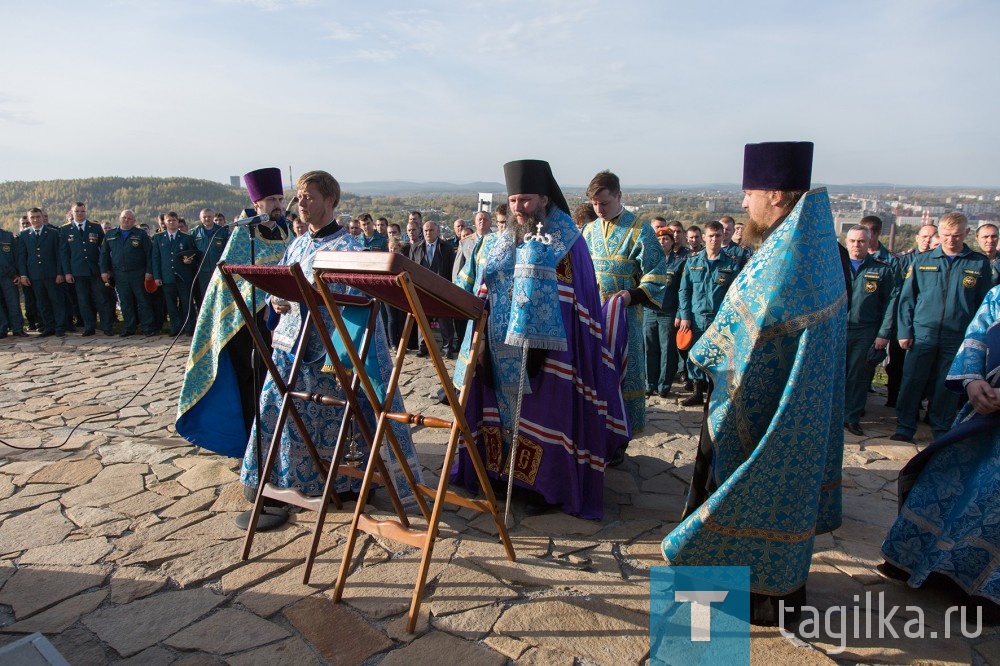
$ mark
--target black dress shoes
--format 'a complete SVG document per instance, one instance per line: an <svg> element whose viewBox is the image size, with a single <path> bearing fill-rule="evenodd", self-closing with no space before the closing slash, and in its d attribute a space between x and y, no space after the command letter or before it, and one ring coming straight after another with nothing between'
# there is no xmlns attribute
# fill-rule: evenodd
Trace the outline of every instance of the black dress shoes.
<svg viewBox="0 0 1000 666"><path fill-rule="evenodd" d="M844 427L852 434L858 436L864 436L864 432L858 423L845 423Z"/></svg>

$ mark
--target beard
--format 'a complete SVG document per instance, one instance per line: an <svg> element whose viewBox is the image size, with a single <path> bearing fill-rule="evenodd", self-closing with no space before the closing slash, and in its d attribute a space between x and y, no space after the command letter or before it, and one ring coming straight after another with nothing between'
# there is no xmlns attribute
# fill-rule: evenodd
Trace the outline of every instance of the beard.
<svg viewBox="0 0 1000 666"><path fill-rule="evenodd" d="M743 242L756 248L760 246L780 223L786 218L783 215L776 223L768 224L758 221L751 217L747 221L745 225L742 238Z"/></svg>
<svg viewBox="0 0 1000 666"><path fill-rule="evenodd" d="M509 233L513 234L516 244L519 245L523 242L525 235L529 233L537 233L539 223L544 224L546 216L544 211L537 211L531 214L517 215L512 216L508 221L505 233Z"/></svg>

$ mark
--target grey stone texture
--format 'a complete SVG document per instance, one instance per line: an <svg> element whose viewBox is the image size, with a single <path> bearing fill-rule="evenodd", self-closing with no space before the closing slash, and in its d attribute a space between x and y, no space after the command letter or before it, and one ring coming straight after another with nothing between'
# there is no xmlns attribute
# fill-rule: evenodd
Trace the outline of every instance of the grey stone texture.
<svg viewBox="0 0 1000 666"><path fill-rule="evenodd" d="M314 515L297 511L282 529L257 535L249 561L241 561L243 533L232 524L235 515L248 508L238 481L239 462L193 448L175 434L173 421L187 353L184 338L170 350L162 338L83 338L71 335L62 339L0 340L7 382L0 438L23 446L54 446L79 419L124 402L145 383L163 353L169 356L158 378L122 413L87 422L66 448L24 451L0 447L0 645L40 630L74 663L169 664L422 664L426 663L643 664L648 662L649 567L663 565L659 542L678 522L692 468L702 416L700 409L680 407L679 397L649 399L647 432L632 442L625 465L606 474L605 519L591 522L556 513L528 517L521 502L514 501L510 529L518 559L508 562L491 521L467 509L445 507L415 633L404 631L420 552L381 537L360 537L341 604L332 598L352 514L330 510L309 584L303 583L303 562L310 543ZM863 425L868 437L845 436L845 516L842 528L817 538L809 585L810 601L820 608L853 605L853 596L883 592L888 603L923 607L929 628L942 633L944 611L962 599L942 589L913 590L878 573L879 546L895 514L895 478L901 466L931 438L922 425L914 445L891 442L895 414L882 406L884 395L872 394ZM1000 629L987 626L975 637L851 641L840 655L826 655L837 643L823 633L789 639L775 629L754 628L751 635L752 662L800 666L837 663L999 663ZM447 409L432 400L438 383L427 360L409 357L404 368L402 389L409 409L447 418ZM420 427L413 433L427 478L438 479L446 431ZM378 515L391 511L384 493L374 501ZM902 614L897 629L912 616Z"/></svg>

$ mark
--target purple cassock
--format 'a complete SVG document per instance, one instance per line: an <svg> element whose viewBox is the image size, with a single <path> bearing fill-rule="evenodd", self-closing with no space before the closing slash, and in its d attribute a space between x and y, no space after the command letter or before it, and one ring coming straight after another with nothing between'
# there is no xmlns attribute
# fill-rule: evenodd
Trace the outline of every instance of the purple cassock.
<svg viewBox="0 0 1000 666"><path fill-rule="evenodd" d="M509 333L523 319L523 307L532 308L536 335L545 321L552 321L562 331L546 331L535 339L564 338L557 343L529 345L528 388L524 393L520 413L518 445L514 468L515 484L539 493L548 503L560 505L565 513L588 519L602 519L605 462L631 438L620 387L627 342L624 309L613 299L603 315L593 264L586 243L570 217L559 206L550 206L543 231L550 236L556 280L524 290L518 280L532 273L521 264L521 250L514 247L513 232L489 234L481 239L455 283L486 300L490 314L486 332L489 372L480 367L472 383L466 414L482 458L492 478L508 480L510 439L520 386L522 346L510 343ZM466 451L462 449L451 479L478 493L478 481ZM456 366L455 385L461 385L468 367L471 334L467 335ZM542 293L550 288L557 293Z"/></svg>

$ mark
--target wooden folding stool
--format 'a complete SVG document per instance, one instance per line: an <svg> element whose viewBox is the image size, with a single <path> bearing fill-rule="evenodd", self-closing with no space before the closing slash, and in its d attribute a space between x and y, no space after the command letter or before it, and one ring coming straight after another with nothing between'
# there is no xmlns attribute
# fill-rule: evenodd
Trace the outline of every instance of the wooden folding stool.
<svg viewBox="0 0 1000 666"><path fill-rule="evenodd" d="M366 469L333 596L335 603L341 600L359 532L377 535L419 548L422 552L408 616L407 631L412 632L415 627L443 507L447 503L488 514L493 518L508 558L513 562L515 553L465 415L465 408L488 317L482 301L425 268L396 253L320 251L314 259L315 285L329 308L335 300L326 283L346 284L407 313L402 335L399 341L390 380L379 409L370 460L376 460L384 438L392 433L389 422L449 429L450 433L437 489L411 481L415 497L425 496L434 501L426 530L411 528L402 521L374 519L365 512L365 504L376 470L370 463ZM409 338L415 324L428 342L427 349L452 413L451 420L407 412L391 413L392 398L399 383ZM471 340L469 368L460 391L456 392L440 352L434 343L428 316L471 320L475 325ZM465 445L486 499L470 499L449 489L450 469L462 441ZM347 343L346 351L366 393L373 404L377 398L356 349ZM347 334L343 318L334 310L333 320L342 338Z"/></svg>
<svg viewBox="0 0 1000 666"><path fill-rule="evenodd" d="M258 354L281 397L281 407L270 446L263 466L259 471L258 490L245 538L241 560L248 559L265 497L317 512L311 548L307 556L303 582L308 582L320 539L327 509L331 500L339 510L344 506L334 488L338 474L363 479L366 471L342 464L351 424L355 423L371 452L373 434L360 409L357 399L357 390L361 377L344 366L321 316L318 307L330 307L341 322L340 307L360 307L368 310L367 323L360 341L360 356L357 344L348 337L347 344L353 355L352 360L366 357L377 325L378 302L368 298L336 294L321 303L298 264L282 266L230 265L219 263L220 275L234 297L235 303L244 319ZM305 303L307 308L288 380L284 379L274 363L234 277L240 277L267 293L292 303ZM268 481L278 454L282 432L289 416L300 434L315 465L326 476L322 496L309 497L297 490L279 488ZM294 400L345 408L331 462L321 459ZM344 394L344 398L295 390L310 337L315 332L322 342L330 365ZM378 482L385 486L400 522L408 525L406 514L383 460L379 459L373 462ZM419 502L424 515L428 515L426 504ZM378 403L373 403L376 415Z"/></svg>

